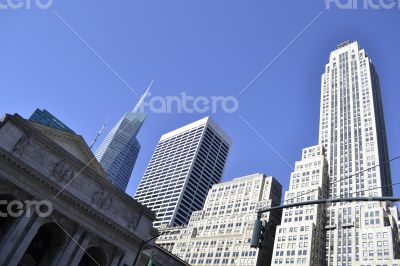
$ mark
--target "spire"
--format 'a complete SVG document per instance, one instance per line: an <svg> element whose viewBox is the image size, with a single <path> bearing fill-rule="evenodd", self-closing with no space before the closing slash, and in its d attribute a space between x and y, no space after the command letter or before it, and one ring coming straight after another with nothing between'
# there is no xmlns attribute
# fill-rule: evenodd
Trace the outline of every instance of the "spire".
<svg viewBox="0 0 400 266"><path fill-rule="evenodd" d="M155 80L152 80L149 85L148 87L136 105L132 112L132 113L139 112L140 112L146 96L150 95L149 94L150 89L154 81Z"/></svg>

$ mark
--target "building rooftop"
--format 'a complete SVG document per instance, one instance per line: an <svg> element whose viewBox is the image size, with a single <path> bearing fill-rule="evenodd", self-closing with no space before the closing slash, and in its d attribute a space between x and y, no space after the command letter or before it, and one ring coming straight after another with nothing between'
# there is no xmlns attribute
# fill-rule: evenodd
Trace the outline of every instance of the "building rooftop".
<svg viewBox="0 0 400 266"><path fill-rule="evenodd" d="M55 129L61 130L68 133L75 134L77 134L75 132L57 118L45 109L39 110L41 109L36 109L32 115L30 116L29 120Z"/></svg>
<svg viewBox="0 0 400 266"><path fill-rule="evenodd" d="M161 136L160 140L163 140L179 135L192 129L203 125L208 125L220 135L227 143L231 144L232 142L231 138L209 117L206 117L186 125L180 128L176 129Z"/></svg>

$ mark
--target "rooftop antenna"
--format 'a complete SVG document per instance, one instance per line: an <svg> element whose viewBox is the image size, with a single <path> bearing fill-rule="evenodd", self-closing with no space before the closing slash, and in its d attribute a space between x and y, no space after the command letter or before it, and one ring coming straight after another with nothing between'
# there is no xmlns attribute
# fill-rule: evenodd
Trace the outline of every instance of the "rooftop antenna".
<svg viewBox="0 0 400 266"><path fill-rule="evenodd" d="M103 130L107 124L110 118L110 116L108 116L108 117L101 127L99 131L94 139L92 143L89 147L91 150L92 148L97 141L97 140L101 134Z"/></svg>

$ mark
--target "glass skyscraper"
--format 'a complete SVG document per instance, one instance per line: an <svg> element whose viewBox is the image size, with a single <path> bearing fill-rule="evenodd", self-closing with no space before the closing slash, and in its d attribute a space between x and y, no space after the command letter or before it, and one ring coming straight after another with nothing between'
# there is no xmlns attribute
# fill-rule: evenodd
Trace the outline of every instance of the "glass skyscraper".
<svg viewBox="0 0 400 266"><path fill-rule="evenodd" d="M108 134L103 142L99 147L95 154L95 156L109 176L109 177L113 184L125 192L127 186L139 153L141 146L137 139L137 135L146 118L146 114L141 109L145 98L149 92L149 88L148 88L135 107L132 112L126 113Z"/></svg>
<svg viewBox="0 0 400 266"><path fill-rule="evenodd" d="M72 130L57 118L45 109L41 110L40 109L36 109L29 119L31 121L39 123L46 126L60 130L73 134L75 134L76 133Z"/></svg>
<svg viewBox="0 0 400 266"><path fill-rule="evenodd" d="M135 198L140 202L157 213L157 219L154 223L155 228L161 225L186 225L193 211L197 211L202 209L205 199L210 188L221 180L231 144L231 140L217 124L211 118L207 117L163 135L160 140L138 188Z"/></svg>

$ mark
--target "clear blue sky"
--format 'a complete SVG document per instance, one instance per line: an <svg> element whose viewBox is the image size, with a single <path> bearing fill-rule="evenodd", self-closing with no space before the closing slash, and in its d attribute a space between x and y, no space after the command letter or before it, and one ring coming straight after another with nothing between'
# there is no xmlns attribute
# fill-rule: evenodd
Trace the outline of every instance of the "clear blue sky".
<svg viewBox="0 0 400 266"><path fill-rule="evenodd" d="M223 180L257 172L273 175L287 188L291 170L240 118L239 113L291 164L300 158L302 148L317 144L318 138L320 91L320 78L331 51L339 43L346 40L358 40L373 60L380 75L389 143L390 157L400 155L400 89L399 10L340 10L336 8L325 10L325 1L217 1L213 0L191 1L135 1L55 0L51 10L0 10L0 70L1 90L0 113L18 113L27 118L37 107L47 109L90 142L107 116L112 115L107 130L125 113L131 109L139 98L101 62L55 15L54 11L135 91L142 93L150 81L154 79L153 95L177 95L183 91L193 96L236 96L240 102L240 109L234 114L218 113L211 116L234 140ZM139 136L142 148L127 191L132 195L135 191L159 139L162 134L203 117L204 114L150 114ZM325 11L268 69L240 98L237 94L323 10ZM399 181L400 162L392 163L393 182ZM395 191L400 195L398 186Z"/></svg>

